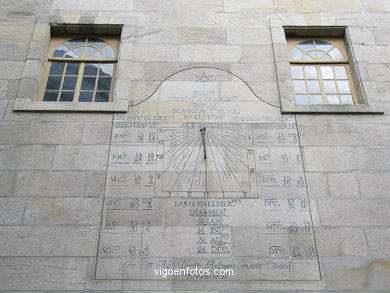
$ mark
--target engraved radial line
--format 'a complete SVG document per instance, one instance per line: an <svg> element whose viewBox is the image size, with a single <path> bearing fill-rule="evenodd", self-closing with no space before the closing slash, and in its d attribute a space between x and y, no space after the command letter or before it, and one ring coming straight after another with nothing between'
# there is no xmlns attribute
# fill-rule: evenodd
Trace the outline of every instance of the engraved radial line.
<svg viewBox="0 0 390 293"><path fill-rule="evenodd" d="M239 137L237 136L241 136L241 132L237 131L233 133L234 132L228 132L221 130L217 129L213 129L216 133L229 137L238 142L241 140L237 138Z"/></svg>
<svg viewBox="0 0 390 293"><path fill-rule="evenodd" d="M192 142L197 141L196 140L196 136L195 135L195 139L194 139L191 141L189 143L183 150L181 153L176 156L174 161L176 161L182 153L188 149L189 149L190 146ZM170 165L168 165L168 167L162 172L166 172L170 167ZM180 165L180 162L185 158L183 155L183 157L179 163ZM196 143L194 146L195 148ZM173 161L172 163L174 163Z"/></svg>
<svg viewBox="0 0 390 293"><path fill-rule="evenodd" d="M173 190L178 181L180 177L180 175L179 175L174 183L171 188ZM191 155L193 151L197 145L197 143L196 143L195 143L192 149L191 153ZM184 170L185 167L188 161L186 161L184 165L182 170ZM199 140L199 136L196 141L197 142Z"/></svg>
<svg viewBox="0 0 390 293"><path fill-rule="evenodd" d="M181 146L181 144L185 141L189 139L196 134L194 133L190 133L185 136L180 138L181 139L178 139L173 142L168 144L168 145L170 148L171 149L166 152L167 153L172 152L173 149L174 151L176 147Z"/></svg>
<svg viewBox="0 0 390 293"><path fill-rule="evenodd" d="M230 149L230 147L226 147L226 144L222 143L222 141L216 136L215 135L215 139L220 141L221 142L221 146L223 146L226 150L227 151L234 155L247 169L248 167L242 160L242 158L241 158ZM242 152L239 153L242 155Z"/></svg>
<svg viewBox="0 0 390 293"><path fill-rule="evenodd" d="M223 137L221 137L217 135L215 135L215 138L220 140L222 146L227 147L233 153L234 151L239 158L241 156L243 151L247 151L245 150L247 149L241 146L238 148L237 146L235 147L230 144L230 141Z"/></svg>
<svg viewBox="0 0 390 293"><path fill-rule="evenodd" d="M219 133L215 133L215 135L220 137L224 139L227 142L232 143L232 145L235 145L235 149L244 149L244 147L240 144L240 140L238 140L238 142L231 141L234 140L229 137L223 135Z"/></svg>
<svg viewBox="0 0 390 293"><path fill-rule="evenodd" d="M239 153L240 153L243 148L241 145L236 143L229 138L227 138L224 136L216 132L214 132L214 136L220 137L229 147L233 149Z"/></svg>
<svg viewBox="0 0 390 293"><path fill-rule="evenodd" d="M209 148L211 152L213 159L214 165L215 165L218 177L221 187L222 191L224 192L223 184L222 183L219 172L216 159L214 155L213 149L212 149L210 140L208 136L207 137L209 141L209 146L210 146Z"/></svg>
<svg viewBox="0 0 390 293"><path fill-rule="evenodd" d="M230 172L233 176L239 186L244 193L244 190L234 174L234 172L232 172L228 163L226 162L227 169L228 167L230 170ZM220 152L219 148L217 148L217 150L221 155L222 158L223 156Z"/></svg>
<svg viewBox="0 0 390 293"><path fill-rule="evenodd" d="M240 143L240 141L237 143L233 141L230 138L215 132L214 135L220 137L225 141L229 144L228 145L239 151L241 150L239 149L245 149Z"/></svg>
<svg viewBox="0 0 390 293"><path fill-rule="evenodd" d="M181 164L183 160L183 159L187 159L188 162L190 155L191 157L191 150L189 145L188 147L186 147L185 151L180 154L181 159L182 158L178 163L175 159L176 162L172 164L171 165L172 169L174 170L178 170L178 168Z"/></svg>
<svg viewBox="0 0 390 293"><path fill-rule="evenodd" d="M183 131L179 133L175 132L176 133L171 133L170 137L166 140L170 143L173 143L183 138L183 134L190 134L192 133L188 130L184 131Z"/></svg>
<svg viewBox="0 0 390 293"><path fill-rule="evenodd" d="M231 159L232 165L234 171L239 168L238 165L239 164L241 163L236 160L233 160L228 153L228 150L231 154L232 153L230 149L225 146L221 144L219 145L215 145L216 148L221 150L225 155ZM224 157L220 158L224 161L225 161ZM214 139L217 139L215 136Z"/></svg>
<svg viewBox="0 0 390 293"><path fill-rule="evenodd" d="M228 151L232 154L237 157L237 159L241 162L244 167L248 168L248 167L237 155L232 152L229 148L225 147L226 151ZM231 160L232 160L229 156L227 157ZM215 135L215 139L219 139L216 137Z"/></svg>
<svg viewBox="0 0 390 293"><path fill-rule="evenodd" d="M184 145L179 145L172 148L168 151L166 153L168 154L169 152L169 158L170 158L169 162L173 161L172 160L171 158L172 158L176 159L178 155L176 154L181 150L182 150L184 151L186 148L190 146L193 140L193 137L191 142L191 140L188 141L188 144ZM196 136L197 135L193 135L194 139ZM191 139L191 137L188 138ZM183 150L183 147L184 147L184 150Z"/></svg>

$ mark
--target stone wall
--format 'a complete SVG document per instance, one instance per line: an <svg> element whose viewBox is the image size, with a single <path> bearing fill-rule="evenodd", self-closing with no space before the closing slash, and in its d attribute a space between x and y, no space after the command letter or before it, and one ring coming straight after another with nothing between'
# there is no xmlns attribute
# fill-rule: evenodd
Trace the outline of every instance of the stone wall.
<svg viewBox="0 0 390 293"><path fill-rule="evenodd" d="M159 0L93 0L21 0L17 1L1 1L0 24L0 292L162 292L166 291L231 292L245 291L272 292L389 292L390 284L390 115L390 2L383 0L294 1L278 0ZM347 26L356 60L368 102L383 108L384 114L296 114L301 141L311 208L318 217L314 218L320 264L323 280L308 282L235 282L127 281L93 280L113 114L91 113L72 113L14 112L13 107L16 98L35 99L49 38L49 23L123 24L115 97L134 104L150 96L164 79L180 70L202 66L225 70L242 78L258 97L276 105L280 101L270 23L275 18L282 24L301 26Z"/></svg>

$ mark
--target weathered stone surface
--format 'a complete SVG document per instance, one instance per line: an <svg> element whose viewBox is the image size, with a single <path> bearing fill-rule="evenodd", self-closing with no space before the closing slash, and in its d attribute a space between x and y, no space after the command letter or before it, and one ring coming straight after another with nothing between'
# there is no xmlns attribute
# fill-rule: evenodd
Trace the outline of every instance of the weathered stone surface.
<svg viewBox="0 0 390 293"><path fill-rule="evenodd" d="M85 286L85 272L87 267L88 259L84 258L61 258L57 257L47 258L35 258L16 257L12 258L0 258L0 267L7 267L7 269L0 270L0 287L4 290L53 290L57 289L66 290L83 290Z"/></svg>
<svg viewBox="0 0 390 293"><path fill-rule="evenodd" d="M53 165L53 170L102 170L106 167L106 163L108 158L108 146L100 145L94 146L58 146L56 149Z"/></svg>
<svg viewBox="0 0 390 293"><path fill-rule="evenodd" d="M9 196L11 193L15 178L15 174L14 172L4 171L0 171L0 196Z"/></svg>
<svg viewBox="0 0 390 293"><path fill-rule="evenodd" d="M86 174L85 191L85 196L90 197L100 197L103 195L106 182L106 173L105 171L101 171L99 172L89 172Z"/></svg>
<svg viewBox="0 0 390 293"><path fill-rule="evenodd" d="M389 196L390 184L390 173L375 173L377 174L369 173L358 173L357 175L358 181L362 196L372 198L386 198Z"/></svg>
<svg viewBox="0 0 390 293"><path fill-rule="evenodd" d="M96 256L97 246L98 230L98 226L73 226L68 228L66 243L64 253L65 256L92 256L90 257Z"/></svg>
<svg viewBox="0 0 390 293"><path fill-rule="evenodd" d="M12 26L8 25L6 26L1 26L0 29L0 38L2 41L15 42L26 42L31 39L31 36L33 32L33 27L29 26Z"/></svg>
<svg viewBox="0 0 390 293"><path fill-rule="evenodd" d="M240 60L241 56L241 48L238 46L233 46L211 45L180 45L179 48L179 60L186 62L236 62Z"/></svg>
<svg viewBox="0 0 390 293"><path fill-rule="evenodd" d="M390 222L390 214L389 203L385 200L359 200L337 199L318 199L317 203L321 224L327 226L348 226L352 227L367 226L387 226Z"/></svg>
<svg viewBox="0 0 390 293"><path fill-rule="evenodd" d="M52 9L73 10L93 10L102 11L106 10L113 11L122 11L124 10L131 11L133 7L133 0L120 0L116 1L114 6L113 3L102 0L95 0L93 7L87 1L83 1L71 0L65 2L60 0L53 0Z"/></svg>
<svg viewBox="0 0 390 293"><path fill-rule="evenodd" d="M370 255L374 257L389 257L390 255L390 229L370 229L364 232L366 234L369 247Z"/></svg>
<svg viewBox="0 0 390 293"><path fill-rule="evenodd" d="M75 122L71 123L51 122L14 123L10 122L6 124L0 124L0 131L2 134L0 137L0 144L6 145L19 144L76 144L80 143L83 130L83 124ZM34 135L30 134L34 133Z"/></svg>
<svg viewBox="0 0 390 293"><path fill-rule="evenodd" d="M390 285L389 279L385 276L388 276L390 272L390 266L388 261L384 260L379 260L364 258L355 258L340 257L336 258L324 258L325 279L328 285L329 289L334 290L354 291L363 290L387 290Z"/></svg>
<svg viewBox="0 0 390 293"><path fill-rule="evenodd" d="M332 173L328 174L327 173L329 191L329 195L333 197L359 197L360 192L359 191L359 187L357 178L355 174L345 173L337 173L333 174Z"/></svg>
<svg viewBox="0 0 390 293"><path fill-rule="evenodd" d="M111 131L112 123L108 122L86 122L84 128L82 142L84 144L108 144L109 142Z"/></svg>
<svg viewBox="0 0 390 293"><path fill-rule="evenodd" d="M47 172L49 171L23 171L17 173L14 191L14 195L19 196L26 196L53 197L57 196L72 197L81 197L84 193L84 187L85 175L79 172L67 171Z"/></svg>
<svg viewBox="0 0 390 293"><path fill-rule="evenodd" d="M22 219L24 211L26 204L26 200L19 198L0 197L0 224L3 225L19 225L22 223Z"/></svg>
<svg viewBox="0 0 390 293"><path fill-rule="evenodd" d="M26 225L98 225L100 218L101 200L93 198L75 199L77 198L34 198L29 200L27 204L23 222Z"/></svg>
<svg viewBox="0 0 390 293"><path fill-rule="evenodd" d="M0 72L0 79L19 79L21 78L24 66L24 62L20 61L5 61L1 60L0 62L0 66L2 70Z"/></svg>
<svg viewBox="0 0 390 293"><path fill-rule="evenodd" d="M269 29L239 29L227 28L227 43L233 45L271 45L271 37Z"/></svg>
<svg viewBox="0 0 390 293"><path fill-rule="evenodd" d="M266 11L272 11L274 7L273 6L273 1L269 0L259 0L261 1L253 0L225 0L224 3L224 8L226 12L245 12Z"/></svg>
<svg viewBox="0 0 390 293"><path fill-rule="evenodd" d="M176 28L173 33L173 42L179 44L226 44L226 33L224 29L216 28Z"/></svg>
<svg viewBox="0 0 390 293"><path fill-rule="evenodd" d="M306 170L309 171L348 171L359 170L363 171L367 170L387 170L389 167L389 153L381 149L372 148L348 147L303 147Z"/></svg>
<svg viewBox="0 0 390 293"><path fill-rule="evenodd" d="M176 46L168 45L134 45L133 60L136 61L147 61L145 62L154 61L177 61L178 57L177 48Z"/></svg>
<svg viewBox="0 0 390 293"><path fill-rule="evenodd" d="M337 2L330 6L325 2L312 2L308 3L304 0L297 0L293 1L283 0L275 0L275 9L285 12L298 12L302 13L307 12L319 12L323 11L332 12L332 11L336 12L340 11L347 12L358 12L362 10L361 2L357 0L342 0Z"/></svg>
<svg viewBox="0 0 390 293"><path fill-rule="evenodd" d="M15 227L9 226L0 227L0 256L61 256L64 252L65 242L67 233L66 228L57 227L29 226L19 226ZM12 238L8 236L12 234Z"/></svg>
<svg viewBox="0 0 390 293"><path fill-rule="evenodd" d="M317 244L318 242L319 255L324 257L331 256L368 256L369 252L367 242L363 231L359 229L340 228L336 227L332 228L321 227L316 229Z"/></svg>
<svg viewBox="0 0 390 293"><path fill-rule="evenodd" d="M51 166L55 148L54 146L30 145L23 145L15 146L9 145L11 146L4 146L0 147L0 169L49 169Z"/></svg>

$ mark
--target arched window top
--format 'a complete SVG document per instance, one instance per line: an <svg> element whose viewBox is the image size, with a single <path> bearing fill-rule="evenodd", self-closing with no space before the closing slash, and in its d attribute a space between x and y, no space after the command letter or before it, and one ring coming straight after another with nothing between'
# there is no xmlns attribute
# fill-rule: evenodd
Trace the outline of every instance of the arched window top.
<svg viewBox="0 0 390 293"><path fill-rule="evenodd" d="M346 59L341 50L331 43L325 41L315 40L310 40L299 43L292 50L290 56L290 61L323 61L342 60Z"/></svg>
<svg viewBox="0 0 390 293"><path fill-rule="evenodd" d="M58 58L89 59L113 59L116 57L113 48L106 42L102 40L94 38L75 38L64 42L59 46L56 49L53 54L53 57Z"/></svg>

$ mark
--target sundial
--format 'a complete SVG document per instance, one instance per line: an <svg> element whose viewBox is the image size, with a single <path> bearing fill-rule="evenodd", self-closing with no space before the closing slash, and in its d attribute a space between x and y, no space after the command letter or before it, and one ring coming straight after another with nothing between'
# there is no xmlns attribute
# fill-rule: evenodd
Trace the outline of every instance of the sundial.
<svg viewBox="0 0 390 293"><path fill-rule="evenodd" d="M108 165L97 260L95 274L95 279L130 280L162 279L154 274L154 269L196 267L202 268L227 267L234 268L234 277L196 276L197 280L269 281L274 280L321 280L309 198L307 191L295 115L281 115L279 108L256 96L240 78L222 70L207 68L196 68L181 71L162 82L153 95L137 102L129 110L129 114L114 115L113 127ZM194 276L171 276L166 279L182 280L195 278Z"/></svg>

